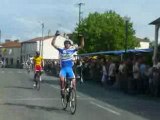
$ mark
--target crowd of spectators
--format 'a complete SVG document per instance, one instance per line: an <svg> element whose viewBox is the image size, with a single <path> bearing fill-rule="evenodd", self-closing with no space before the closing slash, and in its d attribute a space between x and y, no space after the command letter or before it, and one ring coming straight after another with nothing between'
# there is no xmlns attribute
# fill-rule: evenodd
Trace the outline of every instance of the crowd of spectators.
<svg viewBox="0 0 160 120"><path fill-rule="evenodd" d="M82 58L78 60L75 61L75 64L74 69L77 77L80 77L82 81L92 81L98 83L96 84L100 84L107 89L108 88L113 88L125 92L123 93L136 94L146 94L155 96L159 96L160 94L160 63L157 63L157 65L150 65L146 62L146 58L143 56L138 56L134 57L130 57L127 59L122 61L122 60L111 59L103 58ZM52 73L56 75L58 75L59 71L59 65L57 61L46 61L45 66L45 70Z"/></svg>
<svg viewBox="0 0 160 120"><path fill-rule="evenodd" d="M131 57L123 61L117 60L109 60L104 58L102 59L94 59L88 60L83 62L83 67L82 65L83 70L82 71L83 79L86 80L90 80L99 82L100 84L106 88L114 88L122 91L126 93L133 94L147 94L155 96L159 96L160 94L160 63L157 63L157 64L153 66L148 64L147 63L145 56L137 56L135 57Z"/></svg>

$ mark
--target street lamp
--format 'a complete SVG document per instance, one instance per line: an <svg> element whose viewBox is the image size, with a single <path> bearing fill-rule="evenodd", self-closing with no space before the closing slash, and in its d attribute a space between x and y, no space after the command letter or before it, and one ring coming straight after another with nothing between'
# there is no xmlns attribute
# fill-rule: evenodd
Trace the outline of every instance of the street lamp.
<svg viewBox="0 0 160 120"><path fill-rule="evenodd" d="M127 16L124 17L125 25L125 54L127 52L128 40L128 24L130 20L131 19Z"/></svg>

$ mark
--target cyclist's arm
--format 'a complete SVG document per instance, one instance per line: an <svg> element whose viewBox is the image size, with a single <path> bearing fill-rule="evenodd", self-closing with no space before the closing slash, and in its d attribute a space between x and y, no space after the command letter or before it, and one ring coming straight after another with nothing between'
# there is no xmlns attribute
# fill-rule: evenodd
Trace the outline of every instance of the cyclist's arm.
<svg viewBox="0 0 160 120"><path fill-rule="evenodd" d="M52 40L51 44L54 48L58 49L59 47L56 45L55 44L56 38L59 36L54 36Z"/></svg>
<svg viewBox="0 0 160 120"><path fill-rule="evenodd" d="M57 38L60 34L58 30L57 30L53 38L51 43L54 48L59 49L59 48L56 44L55 46L55 42Z"/></svg>
<svg viewBox="0 0 160 120"><path fill-rule="evenodd" d="M42 60L41 65L43 69L44 66L44 59L42 57Z"/></svg>
<svg viewBox="0 0 160 120"><path fill-rule="evenodd" d="M35 65L35 58L33 58L33 68Z"/></svg>
<svg viewBox="0 0 160 120"><path fill-rule="evenodd" d="M80 37L80 47L79 45L76 49L78 50L83 48L84 46L84 38L81 34L79 37Z"/></svg>

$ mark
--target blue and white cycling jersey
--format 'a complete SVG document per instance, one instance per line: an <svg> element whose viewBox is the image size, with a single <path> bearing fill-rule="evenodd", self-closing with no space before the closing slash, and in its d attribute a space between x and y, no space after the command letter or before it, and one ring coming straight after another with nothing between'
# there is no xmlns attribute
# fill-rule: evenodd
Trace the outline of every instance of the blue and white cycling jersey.
<svg viewBox="0 0 160 120"><path fill-rule="evenodd" d="M58 48L59 54L60 52L60 57L61 67L72 67L73 65L73 59L72 61L73 58L73 54L78 50L76 49L66 49L62 48L64 49Z"/></svg>

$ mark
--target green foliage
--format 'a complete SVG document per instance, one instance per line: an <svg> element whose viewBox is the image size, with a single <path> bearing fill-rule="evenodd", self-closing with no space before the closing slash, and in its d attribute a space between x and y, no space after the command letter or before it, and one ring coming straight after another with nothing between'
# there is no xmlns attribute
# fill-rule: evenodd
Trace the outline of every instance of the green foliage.
<svg viewBox="0 0 160 120"><path fill-rule="evenodd" d="M78 42L77 39L78 41L77 33L80 33L84 35L85 39L85 46L83 51L80 52L94 52L112 50L119 50L124 49L125 45L125 22L124 18L117 14L116 12L112 11L108 11L106 12L101 14L101 13L94 12L96 13L90 13L87 18L86 18L82 21L81 22L80 26L76 27L75 31L73 36L74 42ZM138 44L134 35L135 35L135 32L133 28L133 25L130 21L128 24L128 38L127 47L128 49L136 47Z"/></svg>

